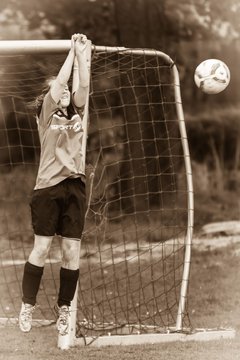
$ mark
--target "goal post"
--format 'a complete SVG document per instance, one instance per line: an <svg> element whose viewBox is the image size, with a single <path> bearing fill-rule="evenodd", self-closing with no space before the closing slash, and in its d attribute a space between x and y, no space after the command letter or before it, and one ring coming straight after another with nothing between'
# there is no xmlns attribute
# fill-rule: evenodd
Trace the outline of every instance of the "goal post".
<svg viewBox="0 0 240 360"><path fill-rule="evenodd" d="M122 47L109 47L92 45L91 78L89 101L89 122L86 160L88 173L87 196L88 205L80 259L80 279L75 301L77 311L76 327L68 340L60 341L60 348L66 348L72 345L76 336L85 344L106 335L110 337L145 335L149 339L150 333L161 334L183 332L190 328L187 306L187 298L190 264L194 206L191 164L181 98L179 75L176 65L168 55L160 51L145 49L130 49ZM32 125L33 115L23 101L32 101L40 88L39 83L46 75L40 72L35 76L36 65L33 69L24 68L24 56L41 57L66 54L70 47L70 40L20 40L16 41L0 41L1 82L0 99L2 103L0 136L4 139L0 154L0 165L3 170L4 181L8 181L11 177L30 176L28 197L38 164L39 146L36 136L36 128ZM6 299L1 308L2 316L17 316L16 311L20 297L18 266L22 267L30 247L31 228L19 223L11 223L13 202L22 191L18 187L8 205L5 195L1 194L1 221L6 224L0 238L5 239L1 263L2 272L1 285L6 291ZM60 252L57 238L55 247L49 255L47 275L40 294L47 310L41 314L45 320L50 312L51 303L55 299L58 284L57 267L60 261ZM6 267L11 267L14 294L10 289ZM21 57L18 63L19 70L12 74L17 56ZM12 311L6 311L7 301L11 302ZM29 125L21 127L22 115ZM24 204L25 217L29 220L28 209ZM33 140L25 142L24 133ZM16 76L20 76L15 88ZM9 127L12 121L15 126Z"/></svg>

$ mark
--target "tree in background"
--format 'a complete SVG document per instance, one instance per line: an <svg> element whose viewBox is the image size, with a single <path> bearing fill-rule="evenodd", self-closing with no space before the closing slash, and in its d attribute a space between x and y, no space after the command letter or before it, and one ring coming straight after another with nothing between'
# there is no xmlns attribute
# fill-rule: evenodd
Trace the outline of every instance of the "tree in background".
<svg viewBox="0 0 240 360"><path fill-rule="evenodd" d="M93 44L100 45L152 48L161 50L169 54L176 62L180 72L182 87L182 94L185 111L188 119L188 113L199 114L205 110L210 121L217 119L218 115L209 111L218 104L219 113L222 108L239 102L239 81L238 70L239 66L240 8L239 0L231 0L219 2L218 0L81 0L58 0L53 6L49 6L49 0L1 0L0 9L0 39L4 40L13 39L69 39L73 32L83 32L92 40ZM209 96L202 93L195 86L193 80L193 73L197 64L204 59L218 56L230 66L232 78L230 85L227 90L217 96ZM211 139L211 148L216 161L210 161L211 164L219 164L222 158L223 140L227 136L213 140L219 144L218 148ZM230 120L229 111L224 111L224 121L235 121L238 111L232 111L234 119ZM239 149L236 145L235 163L234 170L239 162ZM203 117L196 116L196 121ZM225 159L225 164L232 159ZM204 127L207 122L202 122ZM219 121L215 121L216 127ZM209 154L208 149L204 151Z"/></svg>
<svg viewBox="0 0 240 360"><path fill-rule="evenodd" d="M0 24L2 29L12 24L11 36L16 38L36 35L48 38L68 38L73 32L84 32L95 44L142 47L153 47L162 49L172 43L184 40L192 41L196 39L221 38L228 40L239 38L240 32L239 18L240 12L239 0L230 0L221 3L217 0L130 0L58 0L53 6L49 6L49 0L2 0L0 6ZM1 34L2 39L11 37L4 30ZM22 31L17 34L17 26L22 27ZM14 20L17 25L14 32Z"/></svg>

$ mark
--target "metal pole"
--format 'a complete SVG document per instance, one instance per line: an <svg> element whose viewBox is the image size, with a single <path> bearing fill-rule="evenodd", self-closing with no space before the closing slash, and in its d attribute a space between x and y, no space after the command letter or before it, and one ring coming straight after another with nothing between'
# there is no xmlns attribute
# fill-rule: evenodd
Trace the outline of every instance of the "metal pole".
<svg viewBox="0 0 240 360"><path fill-rule="evenodd" d="M70 48L71 44L71 40L4 40L0 42L0 55L14 55L35 54L53 54L66 53Z"/></svg>
<svg viewBox="0 0 240 360"><path fill-rule="evenodd" d="M14 55L37 54L60 54L65 53L70 50L71 44L71 40L0 40L0 55ZM172 59L166 54L162 52L150 49L133 49L122 47L116 47L100 46L92 45L92 50L95 50L97 52L101 52L112 53L119 52L136 55L158 56L162 58L169 64L174 64Z"/></svg>
<svg viewBox="0 0 240 360"><path fill-rule="evenodd" d="M178 331L182 330L183 315L185 310L187 294L189 279L190 270L191 250L192 238L193 234L194 212L194 203L193 190L192 173L190 157L189 149L186 130L184 116L182 106L180 88L180 84L178 70L175 64L173 67L173 74L175 86L174 88L175 92L175 97L177 114L179 123L179 127L184 155L186 173L188 196L188 224L186 237L185 242L185 251L183 273L181 286L179 303L177 319L176 324L176 330Z"/></svg>

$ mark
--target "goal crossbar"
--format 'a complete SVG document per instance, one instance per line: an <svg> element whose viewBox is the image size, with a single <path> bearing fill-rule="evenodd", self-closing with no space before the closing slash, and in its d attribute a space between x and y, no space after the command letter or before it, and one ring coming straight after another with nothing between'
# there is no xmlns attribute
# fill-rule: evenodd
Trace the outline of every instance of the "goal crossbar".
<svg viewBox="0 0 240 360"><path fill-rule="evenodd" d="M0 40L0 55L11 55L44 54L61 54L65 53L70 50L71 44L71 40L8 40ZM168 63L173 65L174 63L172 59L166 54L160 51L149 49L132 49L124 47L120 47L100 46L92 45L92 50L98 52L105 52L109 53L120 52L122 51L127 54L133 54L137 55L141 54L150 55L156 55L164 59Z"/></svg>

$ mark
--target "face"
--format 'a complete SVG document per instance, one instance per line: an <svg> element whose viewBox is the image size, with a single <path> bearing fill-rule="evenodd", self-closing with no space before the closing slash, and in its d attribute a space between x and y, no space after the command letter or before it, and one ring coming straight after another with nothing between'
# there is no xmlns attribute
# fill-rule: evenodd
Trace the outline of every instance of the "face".
<svg viewBox="0 0 240 360"><path fill-rule="evenodd" d="M63 92L62 97L60 99L60 104L62 108L65 108L69 106L70 102L70 92L68 86L69 85L66 85Z"/></svg>

